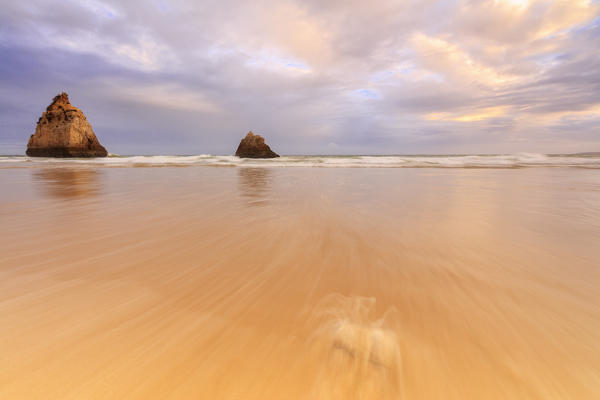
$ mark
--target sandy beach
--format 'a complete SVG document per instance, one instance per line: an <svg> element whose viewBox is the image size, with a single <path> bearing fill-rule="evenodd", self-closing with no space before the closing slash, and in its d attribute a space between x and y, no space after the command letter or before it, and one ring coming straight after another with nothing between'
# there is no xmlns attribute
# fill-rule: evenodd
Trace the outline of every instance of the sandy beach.
<svg viewBox="0 0 600 400"><path fill-rule="evenodd" d="M353 168L215 167L109 168L93 165L54 164L0 169L0 221L0 398L12 399L452 399L595 399L600 391L600 245L600 176L595 168Z"/></svg>
<svg viewBox="0 0 600 400"><path fill-rule="evenodd" d="M0 18L0 400L600 400L600 0L239 1L2 0Z"/></svg>

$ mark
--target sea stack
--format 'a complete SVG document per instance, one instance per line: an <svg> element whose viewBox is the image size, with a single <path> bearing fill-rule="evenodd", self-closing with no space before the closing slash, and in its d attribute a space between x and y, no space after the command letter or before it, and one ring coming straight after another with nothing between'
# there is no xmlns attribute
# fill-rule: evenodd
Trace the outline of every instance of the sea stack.
<svg viewBox="0 0 600 400"><path fill-rule="evenodd" d="M263 137L259 135L255 135L251 130L241 141L237 149L235 155L241 158L275 158L280 156L272 151L268 145L265 142Z"/></svg>
<svg viewBox="0 0 600 400"><path fill-rule="evenodd" d="M106 150L99 142L83 112L70 104L67 93L63 93L56 96L38 121L35 133L29 139L26 154L33 157L106 157L108 154Z"/></svg>

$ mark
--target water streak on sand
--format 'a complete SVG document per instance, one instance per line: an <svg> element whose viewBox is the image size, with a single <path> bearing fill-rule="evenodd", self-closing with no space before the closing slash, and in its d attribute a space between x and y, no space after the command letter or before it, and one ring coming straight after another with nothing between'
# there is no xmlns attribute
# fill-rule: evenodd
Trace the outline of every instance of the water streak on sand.
<svg viewBox="0 0 600 400"><path fill-rule="evenodd" d="M395 308L390 308L379 316L376 315L376 299L356 296L348 297L337 294L333 294L323 298L318 306L307 319L317 327L311 339L310 351L314 354L310 358L321 360L313 385L311 397L315 399L355 398L360 399L395 399L402 398L402 361L397 334L401 329Z"/></svg>

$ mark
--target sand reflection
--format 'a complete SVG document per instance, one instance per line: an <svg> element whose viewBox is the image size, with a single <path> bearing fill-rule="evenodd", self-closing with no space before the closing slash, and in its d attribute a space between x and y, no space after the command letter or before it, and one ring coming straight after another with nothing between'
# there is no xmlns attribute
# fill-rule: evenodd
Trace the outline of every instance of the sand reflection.
<svg viewBox="0 0 600 400"><path fill-rule="evenodd" d="M267 168L238 168L239 188L241 195L245 201L245 204L249 206L262 206L267 205L272 178L272 172Z"/></svg>
<svg viewBox="0 0 600 400"><path fill-rule="evenodd" d="M45 196L54 198L65 199L85 198L97 196L100 192L100 188L101 172L95 169L52 168L47 169L40 169L33 172L33 179L37 186Z"/></svg>

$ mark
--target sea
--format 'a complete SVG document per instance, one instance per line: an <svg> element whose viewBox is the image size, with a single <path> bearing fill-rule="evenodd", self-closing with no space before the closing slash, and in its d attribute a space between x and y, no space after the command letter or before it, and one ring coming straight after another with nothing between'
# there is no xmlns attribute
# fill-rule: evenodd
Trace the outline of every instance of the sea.
<svg viewBox="0 0 600 400"><path fill-rule="evenodd" d="M272 159L242 159L236 156L203 154L197 155L172 155L124 156L112 154L105 158L78 159L36 158L14 155L0 156L0 167L13 166L64 165L117 166L117 167L138 166L185 166L235 166L274 167L344 167L389 168L433 167L442 168L507 168L530 167L569 167L600 168L600 153L558 154L520 153L516 154L476 155L353 155L346 156L306 155L285 156Z"/></svg>

